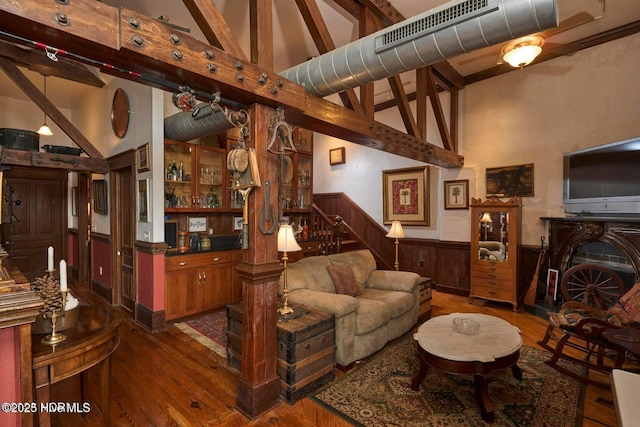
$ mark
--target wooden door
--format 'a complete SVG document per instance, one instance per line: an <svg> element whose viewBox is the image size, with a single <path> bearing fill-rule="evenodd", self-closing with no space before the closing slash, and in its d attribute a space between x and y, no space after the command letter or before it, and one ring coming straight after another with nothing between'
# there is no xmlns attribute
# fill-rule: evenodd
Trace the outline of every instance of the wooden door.
<svg viewBox="0 0 640 427"><path fill-rule="evenodd" d="M207 310L225 306L231 302L232 284L232 273L233 267L231 263L218 265L203 269L201 278L202 282L203 293L202 298L203 310Z"/></svg>
<svg viewBox="0 0 640 427"><path fill-rule="evenodd" d="M136 234L135 225L136 217L135 184L132 168L128 167L112 171L114 187L113 207L112 214L116 220L112 221L114 229L112 235L116 255L114 259L115 274L113 276L117 279L113 304L120 304L129 311L134 312L137 298L136 283L134 272L135 244Z"/></svg>
<svg viewBox="0 0 640 427"><path fill-rule="evenodd" d="M189 269L185 270L168 272L165 275L165 281L166 285L165 292L165 316L166 320L170 320L198 313L202 310L202 269Z"/></svg>
<svg viewBox="0 0 640 427"><path fill-rule="evenodd" d="M41 168L23 168L15 167L4 173L5 184L4 192L9 212L3 213L6 223L3 224L3 245L15 261L18 267L29 280L43 276L47 268L47 248L53 245L55 254L54 269L58 270L58 261L66 257L65 239L67 224L67 172Z"/></svg>

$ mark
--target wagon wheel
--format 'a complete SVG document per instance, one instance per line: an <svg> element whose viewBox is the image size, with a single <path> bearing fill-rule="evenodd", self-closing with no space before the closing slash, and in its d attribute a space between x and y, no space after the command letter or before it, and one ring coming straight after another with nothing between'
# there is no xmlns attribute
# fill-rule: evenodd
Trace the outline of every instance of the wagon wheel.
<svg viewBox="0 0 640 427"><path fill-rule="evenodd" d="M575 266L567 270L563 275L561 281L561 292L566 301L577 301L588 305L598 309L605 310L616 304L618 300L625 292L625 286L621 278L614 272L608 268L597 264L583 263Z"/></svg>

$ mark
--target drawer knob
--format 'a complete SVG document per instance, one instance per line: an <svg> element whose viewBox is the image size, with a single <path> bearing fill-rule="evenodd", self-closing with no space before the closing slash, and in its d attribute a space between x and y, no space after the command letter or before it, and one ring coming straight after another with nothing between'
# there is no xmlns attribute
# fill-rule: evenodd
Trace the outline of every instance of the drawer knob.
<svg viewBox="0 0 640 427"><path fill-rule="evenodd" d="M217 261L216 262L221 260L219 259L221 258L217 257L213 259L213 261Z"/></svg>
<svg viewBox="0 0 640 427"><path fill-rule="evenodd" d="M493 279L497 277L496 276L495 274L489 274L488 277L489 278Z"/></svg>
<svg viewBox="0 0 640 427"><path fill-rule="evenodd" d="M304 346L305 349L308 350L311 348L311 344L310 343L306 343Z"/></svg>
<svg viewBox="0 0 640 427"><path fill-rule="evenodd" d="M186 266L187 264L187 262L185 261L183 261L179 263L179 266Z"/></svg>
<svg viewBox="0 0 640 427"><path fill-rule="evenodd" d="M491 285L496 285L496 282L494 281L489 281L488 284Z"/></svg>

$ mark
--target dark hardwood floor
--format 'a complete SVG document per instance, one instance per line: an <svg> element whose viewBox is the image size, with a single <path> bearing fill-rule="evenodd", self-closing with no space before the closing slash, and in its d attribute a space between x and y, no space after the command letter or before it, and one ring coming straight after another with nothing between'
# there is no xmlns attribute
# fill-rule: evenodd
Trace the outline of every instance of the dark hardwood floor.
<svg viewBox="0 0 640 427"><path fill-rule="evenodd" d="M250 421L235 410L238 374L230 368L224 359L174 327L152 334L132 321L129 313L123 312L125 319L120 329L121 343L112 356L111 409L111 426L287 426L312 427L316 426L337 427L350 425L306 397L293 406L281 401L281 405L256 420ZM526 312L514 313L509 305L489 303L483 306L469 304L468 298L435 292L433 298L433 316L455 312L479 312L499 316L520 328L525 345L537 348L536 341L543 337L547 322ZM588 386L586 393L583 426L617 426L614 405L602 401L612 401L611 390ZM53 426L92 426L101 424L101 415L97 407L92 404L92 411L83 419L76 415L64 414L53 418ZM52 401L80 401L79 380L75 377L53 386ZM95 377L90 373L88 401L95 402L99 396ZM88 294L87 289L77 289L82 298L92 304L102 304L101 300ZM345 375L338 370L337 376Z"/></svg>

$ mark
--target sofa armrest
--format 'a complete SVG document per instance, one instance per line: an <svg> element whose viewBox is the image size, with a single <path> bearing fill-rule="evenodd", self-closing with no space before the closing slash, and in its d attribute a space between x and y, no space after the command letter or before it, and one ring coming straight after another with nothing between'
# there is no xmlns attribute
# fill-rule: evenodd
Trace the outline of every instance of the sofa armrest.
<svg viewBox="0 0 640 427"><path fill-rule="evenodd" d="M365 285L365 287L373 288L382 290L399 291L410 293L414 292L419 282L420 277L417 273L401 271L379 270L374 270L369 276Z"/></svg>
<svg viewBox="0 0 640 427"><path fill-rule="evenodd" d="M309 289L299 289L289 293L289 302L294 303L301 304L310 308L316 309L333 314L337 317L342 317L356 311L359 305L357 299L348 295L328 293Z"/></svg>

